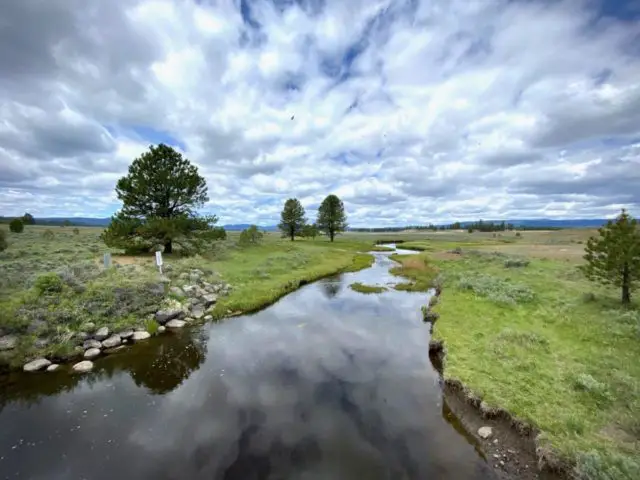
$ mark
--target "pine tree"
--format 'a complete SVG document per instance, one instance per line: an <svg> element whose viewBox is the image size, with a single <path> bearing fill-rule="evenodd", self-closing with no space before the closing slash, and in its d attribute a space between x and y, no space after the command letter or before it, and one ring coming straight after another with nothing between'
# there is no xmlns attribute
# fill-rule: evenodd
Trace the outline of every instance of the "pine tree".
<svg viewBox="0 0 640 480"><path fill-rule="evenodd" d="M336 234L346 231L347 225L343 202L335 195L331 194L324 199L319 208L317 221L316 223L319 229L325 232L330 237L330 241L333 242Z"/></svg>
<svg viewBox="0 0 640 480"><path fill-rule="evenodd" d="M640 233L637 220L632 217L623 209L621 213L615 220L607 222L607 224L598 230L599 237L591 237L586 245L584 258L588 263L580 268L590 280L621 288L621 299L623 304L628 305L631 301L631 292L635 285L640 279Z"/></svg>
<svg viewBox="0 0 640 480"><path fill-rule="evenodd" d="M297 198L291 198L286 201L282 212L281 213L281 220L278 227L282 232L284 236L290 237L291 241L294 241L295 235L300 234L306 223L305 210Z"/></svg>
<svg viewBox="0 0 640 480"><path fill-rule="evenodd" d="M25 225L33 225L35 224L35 220L33 216L29 213L28 212L23 215L22 220Z"/></svg>

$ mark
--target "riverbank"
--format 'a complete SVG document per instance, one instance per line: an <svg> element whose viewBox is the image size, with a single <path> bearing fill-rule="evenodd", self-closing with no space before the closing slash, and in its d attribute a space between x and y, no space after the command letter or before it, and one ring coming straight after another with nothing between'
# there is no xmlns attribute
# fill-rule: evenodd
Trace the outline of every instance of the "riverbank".
<svg viewBox="0 0 640 480"><path fill-rule="evenodd" d="M0 368L20 368L31 359L47 360L30 366L37 370L48 366L47 361L56 364L89 360L117 351L132 342L134 331L138 341L173 329L259 310L306 283L343 271L355 271L372 265L373 256L357 252L367 251L371 243L340 238L333 244L324 239L289 242L268 234L262 244L240 249L235 235L222 242L216 242L210 251L193 257L165 256L162 276L158 271L152 256L124 256L112 251L112 268L104 268L101 257L106 249L99 239L100 229L91 228L54 230L54 238L42 234L49 229L29 227L22 234L12 235L10 248L0 254Z"/></svg>
<svg viewBox="0 0 640 480"><path fill-rule="evenodd" d="M600 288L588 283L577 269L577 257L570 246L556 246L548 259L538 254L548 246L531 245L531 256L523 241L517 245L518 256L509 255L512 245L478 247L461 244L455 249L432 242L419 257L436 271L443 283L441 299L435 309L441 316L434 326L434 340L443 342L446 352L443 369L447 399L459 407L457 412L491 457L487 458L507 475L508 463L502 453L492 453L495 438L480 439L476 426L488 422L487 417L503 418L507 424L516 425L529 441L528 452L534 449L537 462L548 475L552 471L564 477L576 476L584 479L637 478L640 474L640 415L640 346L638 342L640 311L621 309L617 291ZM409 277L426 288L433 282L434 273L431 268L409 270ZM396 257L404 264L417 264L416 258ZM573 255L561 256L562 249Z"/></svg>

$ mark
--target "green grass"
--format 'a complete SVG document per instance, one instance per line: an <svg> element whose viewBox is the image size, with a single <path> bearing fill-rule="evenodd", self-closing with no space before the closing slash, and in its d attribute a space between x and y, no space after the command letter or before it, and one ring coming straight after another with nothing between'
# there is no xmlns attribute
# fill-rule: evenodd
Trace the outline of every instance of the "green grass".
<svg viewBox="0 0 640 480"><path fill-rule="evenodd" d="M360 293L367 294L380 293L387 290L386 288L381 286L371 285L362 284L361 282L355 282L350 284L350 288L355 291Z"/></svg>
<svg viewBox="0 0 640 480"><path fill-rule="evenodd" d="M441 316L435 327L434 337L444 340L447 348L444 377L460 380L491 406L502 407L517 417L534 425L542 431L542 443L562 459L591 474L588 478L634 478L630 476L608 476L607 472L638 471L640 454L640 316L639 310L624 311L620 308L617 291L599 289L586 282L574 267L558 260L534 260L525 268L505 268L502 255L463 254L459 259L440 259L432 260L445 279L441 301L436 308ZM584 292L593 292L594 296L585 301Z"/></svg>
<svg viewBox="0 0 640 480"><path fill-rule="evenodd" d="M434 267L431 261L426 257L422 255L402 255L394 254L389 257L398 263L398 266L391 268L390 273L410 279L411 282L395 284L394 289L402 291L424 292L434 287L438 274L438 269Z"/></svg>
<svg viewBox="0 0 640 480"><path fill-rule="evenodd" d="M393 248L380 245L375 245L369 249L370 251L381 252L391 252L396 250Z"/></svg>

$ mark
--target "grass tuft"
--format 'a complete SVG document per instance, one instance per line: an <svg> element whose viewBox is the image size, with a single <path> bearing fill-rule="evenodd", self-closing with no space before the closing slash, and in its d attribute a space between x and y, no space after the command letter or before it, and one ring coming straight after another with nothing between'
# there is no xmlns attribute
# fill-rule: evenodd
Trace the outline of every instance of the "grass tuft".
<svg viewBox="0 0 640 480"><path fill-rule="evenodd" d="M381 286L371 285L362 284L361 282L355 282L350 284L350 288L355 291L360 293L367 294L380 293L386 291L386 288Z"/></svg>

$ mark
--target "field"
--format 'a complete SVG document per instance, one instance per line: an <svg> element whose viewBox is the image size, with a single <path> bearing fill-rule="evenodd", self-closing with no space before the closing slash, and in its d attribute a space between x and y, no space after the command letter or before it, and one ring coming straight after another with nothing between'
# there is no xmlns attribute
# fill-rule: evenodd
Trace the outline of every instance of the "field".
<svg viewBox="0 0 640 480"><path fill-rule="evenodd" d="M162 307L176 305L165 284L183 286L194 270L201 272L201 280L230 287L228 295L221 295L215 306L207 313L218 319L262 308L303 284L337 272L365 268L373 262L373 256L357 252L365 252L373 245L364 239L342 237L332 244L325 239L289 241L276 234L267 234L260 245L242 248L237 245L238 233L231 231L226 241L216 242L209 251L193 257L165 256L164 279L160 276L152 256L127 256L111 251L113 268L103 268L103 255L110 251L99 239L101 228L87 228L27 226L22 234L9 234L9 248L0 254L0 336L9 335L19 338L17 344L11 351L0 351L0 363L19 367L28 359L38 355L64 360L82 353L82 349L75 340L76 334L105 326L114 331L147 326L153 313Z"/></svg>
<svg viewBox="0 0 640 480"><path fill-rule="evenodd" d="M434 328L435 337L444 341L446 348L444 377L459 380L491 407L499 407L541 430L540 447L561 466L571 465L580 478L599 479L640 478L640 314L637 301L629 311L621 308L619 290L601 288L586 281L576 267L582 262L583 244L594 231L568 230L548 232L523 232L520 237L494 238L491 234L465 233L437 235L404 243L401 248L415 248L423 251L417 256L397 257L405 266L405 275L423 283L420 288L429 288L436 278L443 284L441 300L435 310L441 315Z"/></svg>

